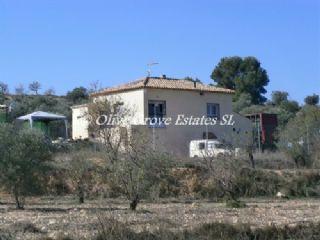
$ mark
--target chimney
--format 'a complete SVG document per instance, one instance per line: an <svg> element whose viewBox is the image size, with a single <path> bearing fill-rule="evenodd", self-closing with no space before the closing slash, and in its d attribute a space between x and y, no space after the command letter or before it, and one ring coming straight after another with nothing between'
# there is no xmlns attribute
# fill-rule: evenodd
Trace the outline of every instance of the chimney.
<svg viewBox="0 0 320 240"><path fill-rule="evenodd" d="M164 73L163 75L162 73L161 78L166 79L166 75Z"/></svg>

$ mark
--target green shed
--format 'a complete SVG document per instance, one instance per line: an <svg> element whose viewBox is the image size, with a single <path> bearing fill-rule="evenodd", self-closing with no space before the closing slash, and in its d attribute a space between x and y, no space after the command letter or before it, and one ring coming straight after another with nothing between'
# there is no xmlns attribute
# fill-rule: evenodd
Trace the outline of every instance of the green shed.
<svg viewBox="0 0 320 240"><path fill-rule="evenodd" d="M0 105L0 123L6 122L7 121L8 111L8 107L5 105Z"/></svg>
<svg viewBox="0 0 320 240"><path fill-rule="evenodd" d="M38 111L17 118L18 121L24 121L23 125L26 127L36 128L39 129L44 132L47 136L51 136L50 132L49 123L53 121L63 121L64 123L65 131L64 129L64 134L63 138L68 139L68 125L66 116L46 112Z"/></svg>

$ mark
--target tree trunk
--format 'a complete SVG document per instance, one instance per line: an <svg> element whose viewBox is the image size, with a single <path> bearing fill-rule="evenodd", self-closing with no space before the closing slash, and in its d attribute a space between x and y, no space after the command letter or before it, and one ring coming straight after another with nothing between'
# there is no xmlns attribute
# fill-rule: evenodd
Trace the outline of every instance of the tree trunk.
<svg viewBox="0 0 320 240"><path fill-rule="evenodd" d="M137 196L136 195L132 201L131 201L130 205L130 209L133 211L135 211L137 206L139 202L139 197Z"/></svg>
<svg viewBox="0 0 320 240"><path fill-rule="evenodd" d="M79 185L78 190L79 203L82 204L84 203L84 192L82 187L80 186Z"/></svg>
<svg viewBox="0 0 320 240"><path fill-rule="evenodd" d="M255 163L252 152L249 153L249 157L251 164L252 168L255 169Z"/></svg>
<svg viewBox="0 0 320 240"><path fill-rule="evenodd" d="M255 168L255 161L253 155L253 148L252 146L248 146L246 150L248 154L249 162L250 160L251 166L254 170Z"/></svg>
<svg viewBox="0 0 320 240"><path fill-rule="evenodd" d="M16 204L16 209L23 210L24 208L24 200L21 200L21 202L19 196L15 191L14 195Z"/></svg>

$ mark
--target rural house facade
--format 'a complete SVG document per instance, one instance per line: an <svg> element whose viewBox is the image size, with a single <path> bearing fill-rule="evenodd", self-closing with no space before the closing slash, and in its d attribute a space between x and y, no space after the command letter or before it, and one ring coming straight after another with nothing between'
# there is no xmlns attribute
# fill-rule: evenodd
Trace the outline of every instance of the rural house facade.
<svg viewBox="0 0 320 240"><path fill-rule="evenodd" d="M250 144L251 138L252 125L249 119L232 112L232 102L233 90L210 86L197 82L181 79L175 79L164 77L148 77L116 87L108 88L91 95L93 101L97 101L105 99L120 99L127 108L132 110L130 129L144 129L151 137L154 146L175 154L183 156L188 155L189 141L199 139L214 138L226 143L236 146L244 147ZM88 125L88 120L84 116L87 110L87 105L72 106L72 130L73 140L89 138ZM172 119L171 124L150 124L150 122L146 122L146 118L166 119L168 118ZM209 119L214 118L218 120L216 125L199 124L199 120L204 117ZM226 124L227 121L234 122L233 126Z"/></svg>

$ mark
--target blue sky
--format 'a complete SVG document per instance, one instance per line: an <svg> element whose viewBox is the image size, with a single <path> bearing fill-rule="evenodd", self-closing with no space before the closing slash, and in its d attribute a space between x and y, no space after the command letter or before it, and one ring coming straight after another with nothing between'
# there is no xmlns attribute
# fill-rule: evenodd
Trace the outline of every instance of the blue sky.
<svg viewBox="0 0 320 240"><path fill-rule="evenodd" d="M32 81L41 81L44 90L52 86L59 95L77 86L88 86L92 82L98 80L106 87L136 79L145 76L148 62L155 61L161 63L153 68L153 75L165 74L174 77L183 77L188 76L197 77L207 83L211 83L210 76L212 70L222 56L256 56L269 74L268 97L273 90L288 91L291 99L295 99L301 102L306 95L320 92L320 2L315 0L263 0L259 1L249 0L163 0L159 1L151 0L112 1L102 0L0 0L0 81L7 82L12 90L20 83L26 86Z"/></svg>

